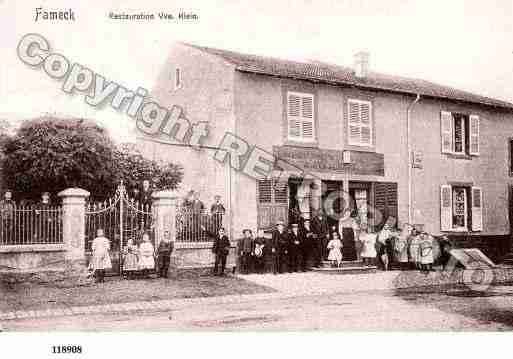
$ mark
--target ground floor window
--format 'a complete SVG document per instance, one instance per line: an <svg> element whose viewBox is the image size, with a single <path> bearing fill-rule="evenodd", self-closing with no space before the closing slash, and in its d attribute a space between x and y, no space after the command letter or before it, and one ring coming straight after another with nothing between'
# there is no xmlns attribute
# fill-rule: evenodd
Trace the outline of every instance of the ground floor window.
<svg viewBox="0 0 513 359"><path fill-rule="evenodd" d="M482 231L482 188L469 185L441 185L441 231Z"/></svg>

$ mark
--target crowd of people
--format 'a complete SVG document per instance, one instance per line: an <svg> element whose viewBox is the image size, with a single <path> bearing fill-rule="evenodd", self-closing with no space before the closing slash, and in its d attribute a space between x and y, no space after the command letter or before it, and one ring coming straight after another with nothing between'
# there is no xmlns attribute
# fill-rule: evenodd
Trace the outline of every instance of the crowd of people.
<svg viewBox="0 0 513 359"><path fill-rule="evenodd" d="M405 224L399 231L386 222L378 232L369 231L369 226L362 224L357 226L350 220L344 219L344 223L340 222L338 226L327 226L321 217L311 220L305 219L302 224L292 223L287 229L282 221L277 222L276 227L270 235L265 235L263 230L258 230L255 237L251 229L244 229L242 237L237 242L237 269L241 274L256 273L279 273L305 271L320 266L323 261L329 261L332 267L340 267L343 261L361 261L364 266L378 266L384 270L389 270L393 266L399 269L416 269L427 272L431 271L435 263L445 265L450 257L451 242L445 237L435 237L409 224Z"/></svg>

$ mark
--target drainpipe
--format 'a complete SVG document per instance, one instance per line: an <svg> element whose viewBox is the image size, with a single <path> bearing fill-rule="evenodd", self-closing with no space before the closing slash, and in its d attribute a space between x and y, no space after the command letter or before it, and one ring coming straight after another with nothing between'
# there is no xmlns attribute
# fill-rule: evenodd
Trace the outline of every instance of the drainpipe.
<svg viewBox="0 0 513 359"><path fill-rule="evenodd" d="M408 105L407 112L407 140L408 162L408 224L412 224L413 219L412 218L412 181L413 183L412 176L412 159L411 136L410 132L411 126L410 121L411 123L411 111L413 107L420 99L420 94L417 94L415 100Z"/></svg>

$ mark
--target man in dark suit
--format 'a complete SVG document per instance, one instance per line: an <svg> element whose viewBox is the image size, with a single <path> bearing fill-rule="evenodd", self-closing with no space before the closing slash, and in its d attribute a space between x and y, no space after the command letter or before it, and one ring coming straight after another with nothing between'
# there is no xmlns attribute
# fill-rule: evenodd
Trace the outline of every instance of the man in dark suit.
<svg viewBox="0 0 513 359"><path fill-rule="evenodd" d="M206 231L209 236L214 237L214 241L212 251L215 255L215 262L213 272L214 276L215 275L225 276L226 259L228 255L231 244L225 232L224 226L219 229L217 236L211 232ZM205 229L203 226L202 228L204 231ZM220 272L217 270L220 269Z"/></svg>
<svg viewBox="0 0 513 359"><path fill-rule="evenodd" d="M303 248L303 262L304 266L303 269L306 270L306 268L312 266L319 267L321 259L319 252L320 248L319 240L311 229L310 220L306 219L303 224L302 233L302 237L304 241Z"/></svg>
<svg viewBox="0 0 513 359"><path fill-rule="evenodd" d="M277 221L276 229L273 233L272 242L276 243L277 251L277 261L276 265L279 273L284 273L288 266L289 254L288 250L289 250L288 234L285 230L284 223L281 221Z"/></svg>
<svg viewBox="0 0 513 359"><path fill-rule="evenodd" d="M296 272L303 269L303 258L302 253L304 242L302 236L302 232L301 234L299 230L299 226L297 223L293 223L291 229L289 236L289 255L290 263L289 272Z"/></svg>
<svg viewBox="0 0 513 359"><path fill-rule="evenodd" d="M318 251L317 252L318 256L317 260L319 263L323 260L327 259L328 252L326 248L329 240L329 226L326 217L323 215L322 210L318 210L316 214L312 219L311 224L311 228L316 238Z"/></svg>

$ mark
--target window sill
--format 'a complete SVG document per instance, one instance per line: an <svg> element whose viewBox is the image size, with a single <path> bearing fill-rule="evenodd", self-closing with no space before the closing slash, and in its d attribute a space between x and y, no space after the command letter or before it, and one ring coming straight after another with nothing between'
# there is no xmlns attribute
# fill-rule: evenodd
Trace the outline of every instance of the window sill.
<svg viewBox="0 0 513 359"><path fill-rule="evenodd" d="M443 153L445 154L447 158L456 159L472 160L475 157L477 157L477 155L463 154L447 153Z"/></svg>
<svg viewBox="0 0 513 359"><path fill-rule="evenodd" d="M445 233L455 235L461 235L459 236L469 235L482 232L482 230L474 231L468 230L464 230L455 229L451 230L441 231L441 233Z"/></svg>
<svg viewBox="0 0 513 359"><path fill-rule="evenodd" d="M365 146L346 144L343 149L344 150L348 150L360 152L376 152L376 148L374 145L370 146Z"/></svg>
<svg viewBox="0 0 513 359"><path fill-rule="evenodd" d="M318 141L304 141L292 140L288 139L284 142L284 146L302 147L313 148L317 148L320 146L319 145Z"/></svg>

